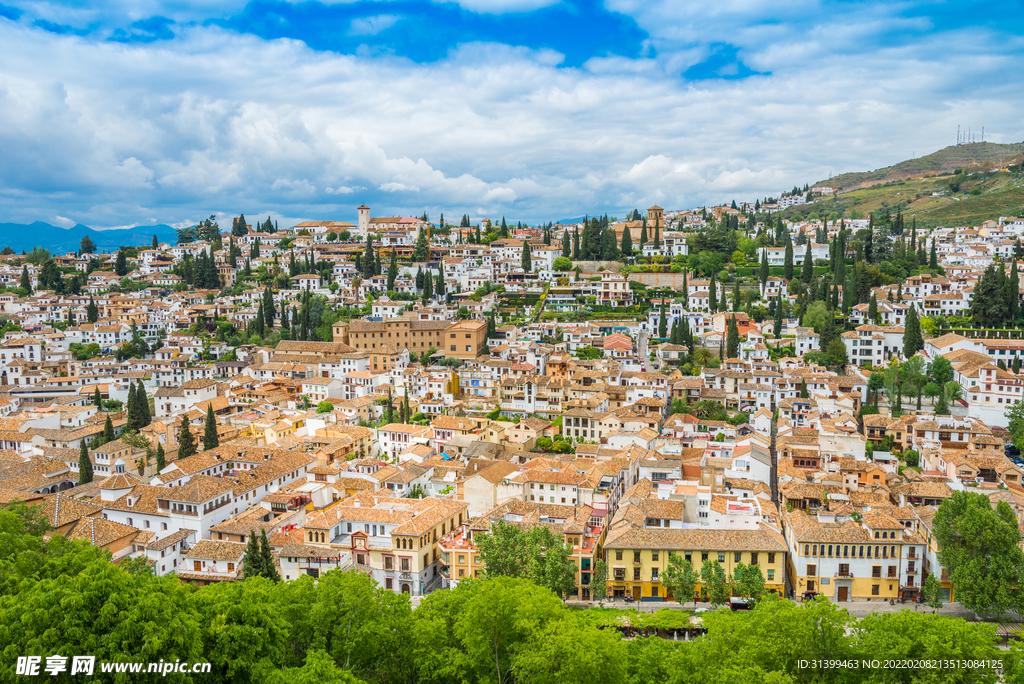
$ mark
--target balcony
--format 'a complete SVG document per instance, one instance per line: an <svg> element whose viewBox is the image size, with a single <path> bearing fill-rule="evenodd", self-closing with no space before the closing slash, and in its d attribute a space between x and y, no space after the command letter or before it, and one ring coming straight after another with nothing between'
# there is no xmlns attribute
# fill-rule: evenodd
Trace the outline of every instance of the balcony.
<svg viewBox="0 0 1024 684"><path fill-rule="evenodd" d="M853 579L855 575L851 572L848 571L844 572L839 572L835 573L833 577L837 579Z"/></svg>

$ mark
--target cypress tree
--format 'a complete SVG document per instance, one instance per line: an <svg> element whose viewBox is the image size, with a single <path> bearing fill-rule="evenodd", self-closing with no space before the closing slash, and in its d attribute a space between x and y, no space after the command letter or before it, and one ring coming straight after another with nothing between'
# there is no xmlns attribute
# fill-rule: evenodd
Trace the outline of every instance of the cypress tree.
<svg viewBox="0 0 1024 684"><path fill-rule="evenodd" d="M769 276L769 264L767 248L762 248L761 258L759 271L759 275L762 286L765 285Z"/></svg>
<svg viewBox="0 0 1024 684"><path fill-rule="evenodd" d="M676 344L679 337L679 328L678 321L673 320L673 321L669 335L669 342L672 344Z"/></svg>
<svg viewBox="0 0 1024 684"><path fill-rule="evenodd" d="M79 478L78 485L86 484L93 481L93 468L89 457L86 443L84 439L80 443L79 463L78 464Z"/></svg>
<svg viewBox="0 0 1024 684"><path fill-rule="evenodd" d="M98 407L102 407L102 399L98 385L94 390L93 399L93 404Z"/></svg>
<svg viewBox="0 0 1024 684"><path fill-rule="evenodd" d="M95 323L98 319L99 315L98 308L94 301L93 297L90 295L89 305L87 305L87 321L90 323Z"/></svg>
<svg viewBox="0 0 1024 684"><path fill-rule="evenodd" d="M139 429L146 427L152 422L152 417L147 394L141 380L139 380L136 389L136 404L140 419Z"/></svg>
<svg viewBox="0 0 1024 684"><path fill-rule="evenodd" d="M219 447L219 439L216 420L212 406L212 401L208 405L208 409L205 424L203 441L204 451Z"/></svg>
<svg viewBox="0 0 1024 684"><path fill-rule="evenodd" d="M265 528L261 532L259 547L262 575L276 583L281 581L280 575L277 570L267 537Z"/></svg>
<svg viewBox="0 0 1024 684"><path fill-rule="evenodd" d="M182 415L181 420L178 439L179 444L178 459L180 460L191 456L197 453L197 446L191 431L186 415Z"/></svg>
<svg viewBox="0 0 1024 684"><path fill-rule="evenodd" d="M563 231L562 244L562 256L566 258L571 258L571 248L570 244L571 240L570 234L568 230Z"/></svg>
<svg viewBox="0 0 1024 684"><path fill-rule="evenodd" d="M916 306L911 305L908 310L906 319L904 337L904 356L908 359L923 348L923 339L921 334L919 321Z"/></svg>
<svg viewBox="0 0 1024 684"><path fill-rule="evenodd" d="M640 238L640 242L639 246L642 254L643 248L647 242L648 238L647 225L646 218L643 218Z"/></svg>
<svg viewBox="0 0 1024 684"><path fill-rule="evenodd" d="M784 268L784 278L788 281L792 279L794 274L794 264L793 243L787 231L786 238Z"/></svg>
<svg viewBox="0 0 1024 684"><path fill-rule="evenodd" d="M261 576L262 572L262 560L256 535L254 530L250 530L247 542L246 550L243 559L243 578L246 579L253 577Z"/></svg>
<svg viewBox="0 0 1024 684"><path fill-rule="evenodd" d="M118 251L115 263L115 274L119 276L127 276L128 270L126 254L123 248Z"/></svg>
<svg viewBox="0 0 1024 684"><path fill-rule="evenodd" d="M709 309L713 314L718 308L717 286L716 281L716 274L712 272L709 285Z"/></svg>
<svg viewBox="0 0 1024 684"><path fill-rule="evenodd" d="M812 243L808 242L805 253L804 261L802 265L801 278L802 282L806 285L810 283L813 277L813 262L811 244Z"/></svg>
<svg viewBox="0 0 1024 684"><path fill-rule="evenodd" d="M158 442L156 456L156 465L158 473L163 470L166 466L166 458L164 450L162 443Z"/></svg>
<svg viewBox="0 0 1024 684"><path fill-rule="evenodd" d="M113 426L111 420L109 412L106 416L103 433L103 444L109 443L115 440L115 435Z"/></svg>
<svg viewBox="0 0 1024 684"><path fill-rule="evenodd" d="M783 320L783 309L781 296L775 308L775 316L773 324L773 336L778 339L781 335Z"/></svg>
<svg viewBox="0 0 1024 684"><path fill-rule="evenodd" d="M136 405L136 395L134 383L129 382L129 387L126 405L126 412L127 422L125 428L127 430L138 431L137 421L139 417Z"/></svg>
<svg viewBox="0 0 1024 684"><path fill-rule="evenodd" d="M397 250L393 248L391 252L391 256L387 276L387 291L394 291L395 282L398 273L397 258Z"/></svg>
<svg viewBox="0 0 1024 684"><path fill-rule="evenodd" d="M667 322L665 304L663 299L661 305L660 317L658 325L658 334L659 338L665 338L667 333Z"/></svg>
<svg viewBox="0 0 1024 684"><path fill-rule="evenodd" d="M26 290L28 294L32 294L33 290L30 278L27 269L27 265L23 265L23 269L21 274L20 283L20 287L25 290Z"/></svg>
<svg viewBox="0 0 1024 684"><path fill-rule="evenodd" d="M529 244L528 242L524 242L522 251L521 264L523 270L528 273L532 272L532 264Z"/></svg>
<svg viewBox="0 0 1024 684"><path fill-rule="evenodd" d="M945 388L943 387L940 393L934 409L936 415L949 415L950 411L948 405Z"/></svg>
<svg viewBox="0 0 1024 684"><path fill-rule="evenodd" d="M268 328L273 328L276 315L276 312L272 292L269 286L264 290L263 303L263 307L265 326Z"/></svg>
<svg viewBox="0 0 1024 684"><path fill-rule="evenodd" d="M931 242L931 246L929 258L929 269L936 270L938 268L936 247L934 237Z"/></svg>
<svg viewBox="0 0 1024 684"><path fill-rule="evenodd" d="M741 293L738 278L735 282L733 297L733 311L738 312L740 307L741 299Z"/></svg>
<svg viewBox="0 0 1024 684"><path fill-rule="evenodd" d="M730 318L727 332L726 353L728 358L736 358L738 354L739 340L738 328L735 316Z"/></svg>
<svg viewBox="0 0 1024 684"><path fill-rule="evenodd" d="M654 246L657 251L661 248L660 231L660 219L656 218L654 232Z"/></svg>
<svg viewBox="0 0 1024 684"><path fill-rule="evenodd" d="M628 226L624 226L620 249L622 256L629 258L632 254L632 245L631 232Z"/></svg>
<svg viewBox="0 0 1024 684"><path fill-rule="evenodd" d="M688 308L688 280L687 273L688 272L684 271L684 276L682 294L683 301L682 303L683 309L685 312Z"/></svg>
<svg viewBox="0 0 1024 684"><path fill-rule="evenodd" d="M572 260L577 262L580 258L580 238L578 228L574 228L573 233L573 245Z"/></svg>
<svg viewBox="0 0 1024 684"><path fill-rule="evenodd" d="M1017 317L1019 309L1020 297L1020 283L1018 271L1018 264L1015 258L1011 264L1011 268L1007 291L1007 318L1009 323L1013 324Z"/></svg>
<svg viewBox="0 0 1024 684"><path fill-rule="evenodd" d="M876 295L872 293L869 304L868 314L868 318L871 323L876 323L878 318L878 314L877 301Z"/></svg>

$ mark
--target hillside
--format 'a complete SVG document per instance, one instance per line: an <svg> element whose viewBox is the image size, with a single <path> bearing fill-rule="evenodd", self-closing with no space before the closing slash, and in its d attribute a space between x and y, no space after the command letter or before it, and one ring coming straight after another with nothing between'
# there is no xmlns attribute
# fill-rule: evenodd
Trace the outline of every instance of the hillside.
<svg viewBox="0 0 1024 684"><path fill-rule="evenodd" d="M61 253L78 250L83 236L88 234L99 250L109 252L123 246L147 246L151 244L153 235L157 235L158 240L165 242L176 243L176 234L173 228L164 224L98 231L80 224L68 229L38 221L30 224L0 223L0 247L8 246L17 251L30 250L35 246L45 247L52 253Z"/></svg>
<svg viewBox="0 0 1024 684"><path fill-rule="evenodd" d="M1024 143L1001 144L984 142L950 146L925 156L903 161L891 166L867 172L855 172L842 174L827 180L820 181L814 185L825 185L845 191L854 190L896 180L905 180L923 176L946 175L959 168L965 171L983 171L1019 161L1024 152Z"/></svg>

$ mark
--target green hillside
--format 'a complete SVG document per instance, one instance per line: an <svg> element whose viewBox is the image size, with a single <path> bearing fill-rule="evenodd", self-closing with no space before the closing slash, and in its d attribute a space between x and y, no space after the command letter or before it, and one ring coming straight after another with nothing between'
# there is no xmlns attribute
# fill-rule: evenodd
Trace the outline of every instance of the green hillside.
<svg viewBox="0 0 1024 684"><path fill-rule="evenodd" d="M845 173L820 182L815 185L825 185L843 190L853 190L894 180L905 180L927 175L944 175L952 173L956 169L962 169L966 171L984 171L1010 163L1017 162L1024 152L1024 143L1001 144L985 142L950 146L925 156L903 161L891 166L867 172Z"/></svg>
<svg viewBox="0 0 1024 684"><path fill-rule="evenodd" d="M872 213L902 211L907 218L915 217L921 227L974 225L1003 216L1024 216L1024 167L1021 163L1024 144L1002 145L976 143L947 148L930 155L871 172L843 175L821 183L832 183L841 188L836 195L821 198L810 204L790 208L785 215L790 218L827 217L863 218ZM954 175L953 169L963 172ZM925 172L926 165L933 170Z"/></svg>

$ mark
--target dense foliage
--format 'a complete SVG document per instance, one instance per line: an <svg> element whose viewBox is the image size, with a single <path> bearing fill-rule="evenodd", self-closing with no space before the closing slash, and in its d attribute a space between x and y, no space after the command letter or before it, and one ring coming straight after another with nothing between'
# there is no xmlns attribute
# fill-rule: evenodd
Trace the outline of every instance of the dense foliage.
<svg viewBox="0 0 1024 684"><path fill-rule="evenodd" d="M837 606L822 599L801 605L767 596L749 614L718 610L702 616L708 634L691 642L671 641L671 631L688 625L687 614L662 610L632 626L667 630L665 637L621 638L630 626L617 612L567 609L553 592L526 579L501 576L461 582L455 590L433 592L414 611L408 598L383 589L361 573L337 571L284 583L258 576L196 589L172 577L157 578L139 563L110 564L108 552L58 536L45 540L46 525L28 509L0 511L0 642L5 663L13 663L19 655L90 654L101 660L124 662L175 660L212 663L212 673L200 675L174 674L150 680L214 683L355 682L465 684L711 682L996 682L992 669L968 668L937 670L875 670L800 667L800 660L843 659L1004 659L1008 681L1020 676L1021 649L1000 652L994 644L994 626L909 611L873 615L856 622Z"/></svg>

